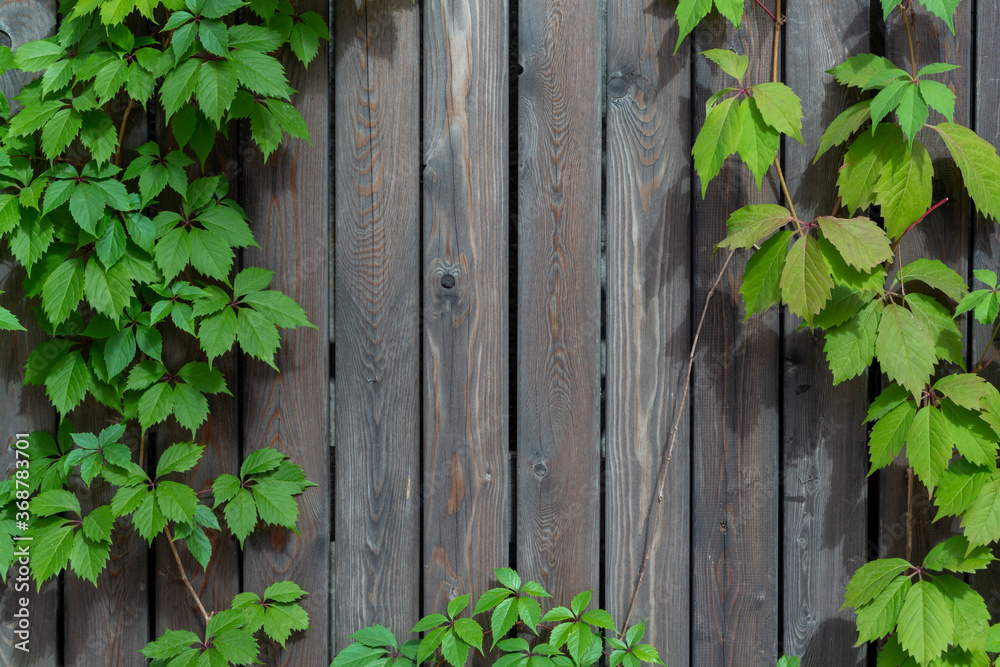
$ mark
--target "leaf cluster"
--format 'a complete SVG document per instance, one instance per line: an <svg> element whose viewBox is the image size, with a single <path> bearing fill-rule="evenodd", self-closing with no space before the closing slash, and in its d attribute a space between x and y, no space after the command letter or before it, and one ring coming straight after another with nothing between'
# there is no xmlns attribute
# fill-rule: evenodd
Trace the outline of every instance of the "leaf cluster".
<svg viewBox="0 0 1000 667"><path fill-rule="evenodd" d="M645 632L644 621L632 626L614 638L615 622L606 610L590 608L592 591L584 591L574 597L569 606L554 606L543 613L540 600L552 596L535 581L523 581L514 569L498 568L494 571L499 586L485 591L473 607L472 615L489 614L488 630L474 618L460 616L470 606L470 595L462 595L450 600L445 614L436 613L425 616L411 629L412 633L425 633L422 638L409 639L401 644L387 628L378 625L360 630L351 636L355 641L342 649L333 660L330 667L413 667L418 664L446 662L453 667L464 667L473 648L483 656L485 636L492 635L491 650L498 652L497 667L577 667L596 664L606 655L611 666L639 667L642 663L663 664L654 646L640 642ZM606 631L610 634L602 640L601 631Z"/></svg>

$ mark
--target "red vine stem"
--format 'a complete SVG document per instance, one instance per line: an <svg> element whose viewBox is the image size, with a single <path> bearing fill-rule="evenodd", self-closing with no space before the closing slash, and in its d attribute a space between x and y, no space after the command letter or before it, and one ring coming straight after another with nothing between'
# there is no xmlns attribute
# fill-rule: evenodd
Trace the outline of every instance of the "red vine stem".
<svg viewBox="0 0 1000 667"><path fill-rule="evenodd" d="M656 506L651 519L647 523L648 536L643 559L623 623L620 637L624 637L642 585L651 555L653 540L656 534L659 516L663 502L663 489L676 444L680 421L683 416L689 392L693 367L696 356L698 342L712 298L721 282L734 255L736 249L732 249L729 253L706 297L690 350L683 393L671 431L666 456L662 464L657 482L657 495Z"/></svg>

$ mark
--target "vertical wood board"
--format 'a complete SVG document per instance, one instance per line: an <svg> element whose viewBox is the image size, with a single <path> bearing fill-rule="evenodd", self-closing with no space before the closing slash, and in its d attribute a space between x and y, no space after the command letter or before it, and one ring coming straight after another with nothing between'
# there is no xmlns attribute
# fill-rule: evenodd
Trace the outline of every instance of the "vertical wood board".
<svg viewBox="0 0 1000 667"><path fill-rule="evenodd" d="M509 552L508 389L508 4L506 0L432 0L424 4L424 230L423 298L424 314L424 612L441 612L448 601L467 592L477 597L495 581L494 568L507 565Z"/></svg>
<svg viewBox="0 0 1000 667"><path fill-rule="evenodd" d="M19 434L43 431L55 436L57 417L42 387L23 386L25 365L29 352L46 339L35 323L34 314L24 296L24 270L14 267L15 261L5 249L0 265L0 305L13 312L27 332L1 332L5 342L0 346L0 472L5 480L13 476L17 466L16 444ZM59 638L60 582L54 578L37 590L34 581L29 582L27 590L18 590L25 582L19 582L16 569L12 569L0 594L0 667L54 667L62 662L57 640L44 641L41 637ZM0 4L0 44L15 48L29 41L45 37L54 31L56 18L56 3L48 0L7 0ZM14 634L19 620L13 616L21 611L21 598L27 599L30 618L28 653L13 647L24 638ZM9 72L0 77L0 92L10 101L27 80L20 72Z"/></svg>
<svg viewBox="0 0 1000 667"><path fill-rule="evenodd" d="M645 640L657 645L668 665L689 665L690 449L688 412L680 423L657 525L648 525L656 509L657 482L683 393L691 331L690 181L690 110L691 72L687 42L677 55L671 54L678 35L668 5L637 0L608 0L607 107L607 213L608 235L607 321L606 526L604 582L607 608L622 623L637 583L646 545L652 539L650 560L630 624L648 617Z"/></svg>
<svg viewBox="0 0 1000 667"><path fill-rule="evenodd" d="M774 311L755 315L745 323L739 288L745 263L745 254L733 257L709 306L695 367L692 405L693 499L692 525L693 629L692 664L696 666L755 666L776 663L778 628L779 379L778 314ZM712 249L726 234L725 221L734 210L746 205L778 202L777 179L773 168L764 181L763 192L758 193L750 171L732 159L710 185L705 199L696 193L694 222L695 282L692 317L698 318L709 291L725 263L726 252ZM696 51L712 48L730 48L751 58L745 82L753 84L770 81L774 23L760 8L749 4L738 31L715 14L698 25ZM696 59L695 127L703 126L705 100L730 82L703 56Z"/></svg>
<svg viewBox="0 0 1000 667"><path fill-rule="evenodd" d="M601 298L600 290L601 94L601 21L600 7L591 0L544 0L520 6L519 49L523 72L519 78L519 217L517 393L518 397L517 526L518 570L522 577L539 581L559 600L567 601L580 591L599 587L600 539L600 370Z"/></svg>
<svg viewBox="0 0 1000 667"><path fill-rule="evenodd" d="M824 334L801 327L802 319L784 310L783 413L781 484L784 518L782 548L784 595L783 653L802 657L804 664L864 665L866 646L855 647L857 636L853 609L841 610L847 580L867 559L867 429L863 423L867 408L867 374L836 386L823 348ZM825 72L855 54L869 51L868 30L870 7L866 0L840 0L833 4L812 2L790 4L782 36L787 60L796 65L786 69L786 82L802 100L804 145L785 139L784 171L798 218L809 221L820 215L830 215L838 199L836 181L845 149L834 149L813 164L823 131L840 112L860 100ZM840 210L838 214L846 218L851 212Z"/></svg>
<svg viewBox="0 0 1000 667"><path fill-rule="evenodd" d="M337 568L336 647L344 647L350 633L377 622L397 632L408 632L419 616L420 437L419 248L419 95L419 12L404 0L383 0L356 7L349 3L337 3L336 76L337 157L336 174L336 378L336 494Z"/></svg>
<svg viewBox="0 0 1000 667"><path fill-rule="evenodd" d="M328 318L328 173L328 57L323 47L307 70L289 58L285 63L292 88L300 92L292 100L310 128L312 143L289 139L263 164L258 153L249 159L240 190L260 248L245 251L245 265L265 267L276 272L271 288L286 293L302 306L317 329L282 330L281 348L274 360L281 373L258 361L246 357L244 366L242 420L244 455L262 447L273 447L287 454L317 486L307 489L297 500L300 513L297 525L300 535L276 526L252 534L244 545L243 588L261 594L273 581L293 580L309 593L302 603L310 618L311 630L294 636L283 651L273 643L263 644L262 660L271 665L312 667L329 661L329 556L330 552L328 410L329 351ZM318 0L305 0L298 8L327 16L327 4Z"/></svg>

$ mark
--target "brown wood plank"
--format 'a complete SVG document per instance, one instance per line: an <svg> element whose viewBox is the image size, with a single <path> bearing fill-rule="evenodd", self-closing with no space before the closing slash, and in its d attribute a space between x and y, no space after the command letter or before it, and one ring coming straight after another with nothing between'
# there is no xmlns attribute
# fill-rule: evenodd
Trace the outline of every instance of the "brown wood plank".
<svg viewBox="0 0 1000 667"><path fill-rule="evenodd" d="M174 444L193 441L206 448L198 467L183 475L183 481L199 492L210 490L214 480L223 473L236 474L240 466L239 418L238 409L240 398L238 352L231 352L214 361L213 366L223 373L231 396L220 394L207 396L209 405L208 419L194 435L171 419L157 427L155 437L157 456ZM205 570L190 553L184 540L178 540L175 545L188 578L204 606L210 613L228 608L234 596L240 592L240 554L237 542L226 529L223 521L224 532L205 530L212 544L212 558ZM155 634L160 637L167 629L189 629L201 635L205 628L200 612L184 584L165 535L161 535L154 544L155 554ZM173 375L187 363L207 360L197 340L174 326L167 320L160 328L164 342L163 362ZM229 128L230 142L217 135L218 149L209 156L204 173L197 162L187 170L192 180L203 175L238 174L239 164L232 158L239 129L234 125ZM165 156L172 149L160 110L157 116L157 138L162 152ZM228 197L239 200L239 181L235 178L229 185ZM160 197L179 203L179 197L166 190ZM212 496L202 496L204 505L212 506ZM237 272L241 263L238 256L234 266Z"/></svg>
<svg viewBox="0 0 1000 667"><path fill-rule="evenodd" d="M582 590L595 590L599 587L600 453L600 361L601 309L600 275L601 187L601 51L594 46L601 43L602 22L599 4L589 0L542 0L521 5L518 35L522 73L518 79L520 140L519 146L518 377L518 498L518 570L523 577L541 582L559 600L567 601Z"/></svg>
<svg viewBox="0 0 1000 667"><path fill-rule="evenodd" d="M868 407L867 374L835 387L823 349L824 335L799 328L803 321L784 310L783 408L784 415L781 469L784 513L783 556L784 608L783 653L802 657L804 664L864 665L866 646L856 647L853 609L840 611L848 578L867 560L867 430L863 422ZM813 161L823 130L836 115L859 99L823 73L852 55L869 51L867 30L871 10L867 0L843 0L833 4L811 2L789 4L784 35L787 61L796 63L786 71L786 81L802 99L804 116L803 135L805 146L795 141L785 141L784 171L797 213L804 220L830 214L837 200L836 177L843 160L843 149L829 152L814 166ZM844 26L858 26L857 32L846 33Z"/></svg>
<svg viewBox="0 0 1000 667"><path fill-rule="evenodd" d="M948 196L949 202L932 213L904 238L899 247L903 264L921 257L940 259L963 276L969 275L969 254L971 227L968 214L970 202L959 172L942 141L933 131L923 130L917 138L924 144L935 163L934 202ZM949 86L957 94L954 121L965 126L970 122L970 82L972 42L971 3L959 4L955 17L956 34L952 35L944 22L918 7L915 40L919 43L917 69L932 62L948 62L961 68L933 77ZM881 547L879 557L905 556L907 491L905 463L901 456L883 473L880 485L880 515ZM924 487L917 480L915 484L913 556L914 562L922 558L933 545L954 533L959 525L944 520L935 524L931 520L936 513ZM901 68L911 71L911 66L905 28L901 14L897 9L886 22L886 55ZM929 123L935 124L946 120L932 109ZM959 328L965 328L965 316L959 320Z"/></svg>
<svg viewBox="0 0 1000 667"><path fill-rule="evenodd" d="M249 158L241 188L260 248L244 253L245 265L266 267L276 272L272 287L292 297L301 305L317 328L282 331L282 347L274 360L281 373L249 357L244 364L242 421L245 453L267 446L283 451L306 472L307 479L317 484L298 497L300 535L276 526L250 535L244 549L244 589L261 593L268 584L280 580L293 580L310 594L303 601L312 628L291 638L285 651L272 641L263 642L262 659L268 665L322 666L329 658L329 555L330 551L328 393L329 370L328 297L329 184L328 143L328 51L323 47L307 70L290 58L286 62L291 87L300 92L292 99L309 126L312 145L302 140L287 140L264 165L258 153ZM327 16L327 3L320 0L305 0L297 8Z"/></svg>
<svg viewBox="0 0 1000 667"><path fill-rule="evenodd" d="M697 666L770 665L776 661L778 629L778 431L778 314L772 311L743 322L744 310L738 290L746 257L742 254L734 257L711 303L699 344L692 399L693 505L693 631L692 664ZM726 234L725 222L733 210L748 204L777 202L777 180L772 170L759 194L748 168L731 160L709 187L705 199L696 194L694 234L695 274L694 317L698 317L710 288L722 268L727 253L712 249ZM773 21L758 7L749 4L738 31L714 13L697 29L697 49L730 48L751 57L745 82L755 84L771 80ZM700 128L704 121L704 104L709 95L729 84L723 74L704 57L696 58L695 127Z"/></svg>
<svg viewBox="0 0 1000 667"><path fill-rule="evenodd" d="M406 0L383 0L366 3L336 3L337 232L336 279L336 471L336 638L338 648L349 642L347 636L362 627L378 622L398 633L407 633L419 616L420 432L419 307L420 301L419 116L419 13Z"/></svg>
<svg viewBox="0 0 1000 667"><path fill-rule="evenodd" d="M425 3L424 44L424 351L424 612L441 611L450 599L469 592L476 598L494 581L493 569L508 564L509 543L508 430L508 6L507 0L458 0Z"/></svg>
<svg viewBox="0 0 1000 667"><path fill-rule="evenodd" d="M0 264L0 305L12 311L28 331L0 333L3 342L0 346L0 471L4 480L13 476L16 466L15 444L20 434L42 431L55 435L57 423L56 414L42 388L23 386L24 366L29 352L46 339L35 323L33 311L23 294L24 270L14 267L15 261L5 248ZM61 603L59 579L49 579L38 592L32 579L27 591L16 591L16 576L12 569L6 584L0 591L0 667L54 667L63 661L58 652L58 612ZM47 0L6 0L0 4L0 44L15 48L26 42L51 34L55 28L56 2ZM13 635L18 621L13 615L19 611L21 598L27 598L30 617L29 653L15 649L14 645L24 638ZM0 76L0 91L11 101L27 79L17 71Z"/></svg>
<svg viewBox="0 0 1000 667"><path fill-rule="evenodd" d="M646 526L656 505L657 481L683 390L691 335L690 181L690 92L692 72L688 44L673 56L676 33L672 12L665 3L648 3L643 0L610 0L608 4L607 107L607 213L608 217L606 491L607 530L604 581L608 610L622 623L638 579L645 548L653 531L653 550L630 624L648 617L645 639L656 645L667 665L689 665L690 454L689 419L682 419L657 525Z"/></svg>
<svg viewBox="0 0 1000 667"><path fill-rule="evenodd" d="M149 588L149 568L151 564L149 545L133 528L131 518L118 520L112 536L112 548L107 568L98 578L97 587L71 573L64 574L64 601L65 664L74 667L96 664L113 664L125 667L146 665L149 661L138 652L150 640L151 592ZM91 397L71 415L76 431L98 433L108 425L119 422L121 417L117 412L99 405ZM146 115L135 108L129 118L122 141L122 164L127 165L136 155L135 149L150 140ZM70 481L81 500L85 513L98 506L110 504L114 494L114 489L100 478L94 480L87 491L79 477L71 477ZM133 460L139 461L140 429L133 421L121 441L131 447ZM128 19L128 26L136 35L145 32L147 24L140 17ZM151 455L149 450L156 442L148 431L143 464L148 471ZM125 112L120 105L111 114L118 117Z"/></svg>
<svg viewBox="0 0 1000 667"><path fill-rule="evenodd" d="M975 16L977 31L975 74L975 130L982 138L1000 147L1000 89L997 84L1000 73L1000 42L992 38L994 27L1000 19L1000 6L996 3L980 3ZM977 214L973 219L973 241L972 268L1000 272L1000 224ZM987 570L970 576L970 582L983 596L993 617L1000 617L1000 564L993 563ZM969 347L970 371L985 357L989 359L997 350L997 342L987 348L993 328L980 324L970 317L973 329ZM995 359L983 372L983 376L996 385L1000 382L1000 366ZM973 281L973 289L982 289L984 284Z"/></svg>

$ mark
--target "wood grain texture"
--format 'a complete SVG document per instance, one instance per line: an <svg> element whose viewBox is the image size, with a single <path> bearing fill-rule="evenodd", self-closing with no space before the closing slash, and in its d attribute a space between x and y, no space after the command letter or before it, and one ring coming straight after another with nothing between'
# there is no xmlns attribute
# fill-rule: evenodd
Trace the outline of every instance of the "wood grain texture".
<svg viewBox="0 0 1000 667"><path fill-rule="evenodd" d="M935 166L933 202L949 197L949 202L931 214L905 237L899 247L903 264L920 257L939 259L963 276L969 275L969 254L971 227L969 216L970 202L959 171L936 132L923 130L918 137L930 154ZM947 62L961 68L933 77L949 86L957 96L954 121L967 126L970 121L970 80L972 44L971 3L960 3L955 16L956 35L952 35L944 22L918 7L915 39L917 69L932 62ZM907 491L905 461L901 457L882 473L880 485L880 557L905 556L905 522ZM913 559L921 559L934 544L957 532L959 522L931 522L936 512L924 487L919 482L915 485ZM886 56L910 72L911 66L905 28L901 14L896 9L886 22ZM944 117L932 110L929 124L944 122ZM963 315L958 326L964 330L967 321Z"/></svg>
<svg viewBox="0 0 1000 667"><path fill-rule="evenodd" d="M1 0L0 5L0 45L14 49L27 42L49 36L55 32L58 4L55 0ZM0 89L11 104L12 112L16 112L21 106L13 98L19 91L22 86L34 78L35 74L12 70L0 75Z"/></svg>
<svg viewBox="0 0 1000 667"><path fill-rule="evenodd" d="M979 3L976 14L976 62L971 64L975 69L975 132L995 146L1000 146L1000 54L1000 42L991 37L996 25L1000 24L1000 6L996 3ZM973 236L972 269L986 269L1000 273L1000 224L976 214L973 218ZM993 618L1000 617L1000 564L993 563L986 571L970 575L970 582L984 598ZM970 368L975 367L984 356L988 359L997 351L1000 342L989 343L993 327L982 325L969 317L972 331L969 347ZM995 385L1000 384L1000 366L995 359L983 372L983 376ZM973 289L982 289L984 285L974 281Z"/></svg>
<svg viewBox="0 0 1000 667"><path fill-rule="evenodd" d="M209 411L208 419L195 434L183 428L172 418L155 429L155 446L157 457L173 444L193 441L205 448L199 465L179 479L201 493L209 490L220 474L238 474L240 462L239 420L240 384L238 352L229 352L213 362L213 366L224 374L230 394L207 395ZM205 608L211 612L228 608L234 596L240 592L241 563L238 541L227 531L222 520L223 532L205 529L212 546L212 557L206 569L189 552L184 539L175 543L187 576ZM204 630L204 621L181 578L166 536L161 534L154 545L155 635L161 636L167 629L190 629L200 635ZM168 321L160 327L164 343L163 361L169 372L174 374L187 363L207 361L195 338L173 326ZM233 157L238 131L230 127L230 143L218 135L217 150L208 158L206 174L238 175L240 166ZM170 150L161 112L157 118L157 136L163 155ZM239 199L239 181L233 179L227 196ZM188 169L192 181L203 174L199 166L194 165ZM202 503L212 507L212 497L202 495ZM160 199L176 196L168 191L161 194ZM239 271L241 263L237 256L234 270Z"/></svg>
<svg viewBox="0 0 1000 667"><path fill-rule="evenodd" d="M12 476L16 465L16 456L13 447L17 440L17 434L44 431L54 434L56 429L56 414L44 393L44 388L23 386L24 366L29 352L46 338L36 326L31 303L25 301L23 282L25 275L5 247L0 263L0 305L15 313L18 319L28 330L23 332L0 332L0 411L0 474L4 480ZM15 591L16 581L12 574L0 592L0 667L53 667L62 661L58 651L58 612L60 605L60 585L58 579L50 579L39 592L32 581L27 591ZM56 15L56 2L7 0L0 4L0 44L16 47L28 41L44 37L54 31ZM13 614L19 610L21 597L28 598L31 617L30 653L15 649L13 645L21 639L13 635L16 624ZM0 90L9 101L17 94L25 81L20 74L11 72L0 77Z"/></svg>
<svg viewBox="0 0 1000 667"><path fill-rule="evenodd" d="M782 547L784 624L782 653L802 657L804 664L865 665L866 646L855 647L854 610L841 610L848 578L867 560L867 432L863 421L868 407L867 374L835 387L823 349L824 335L799 328L803 320L784 309L784 317L782 501L785 508ZM836 177L843 160L843 149L832 151L813 164L822 132L841 111L859 100L824 73L850 56L869 51L868 30L870 11L868 0L840 0L834 4L814 1L790 3L784 35L787 60L796 64L786 70L786 82L803 100L805 145L785 140L784 171L798 216L805 220L830 214L837 200Z"/></svg>
<svg viewBox="0 0 1000 667"><path fill-rule="evenodd" d="M659 648L666 663L683 667L689 664L690 450L688 419L683 420L664 490L663 506L656 526L646 526L656 505L657 479L683 391L691 331L691 263L690 250L691 190L690 149L691 65L687 47L672 55L677 36L667 4L637 0L610 0L608 6L607 107L607 214L608 220L606 490L606 558L604 571L607 609L622 622L637 582L645 548L652 535L653 549L631 623L647 618L646 639Z"/></svg>
<svg viewBox="0 0 1000 667"><path fill-rule="evenodd" d="M336 2L337 233L336 262L336 464L337 648L349 643L346 635L377 622L397 632L408 632L419 616L420 446L420 314L419 103L419 12L406 0L384 0L362 3Z"/></svg>
<svg viewBox="0 0 1000 667"><path fill-rule="evenodd" d="M106 570L99 576L96 587L70 573L64 575L64 602L65 665L73 667L82 667L97 664L112 664L126 667L145 665L149 661L138 652L150 639L150 618L154 611L151 605L152 593L149 588L151 557L148 543L134 530L130 517L117 520L113 534L111 554ZM71 415L77 431L98 433L104 428L121 420L120 414L89 399ZM122 141L122 163L126 165L137 156L135 149L150 140L147 115L134 108L126 126ZM101 478L95 479L87 490L77 474L70 478L70 484L80 498L85 512L97 506L110 504L114 494L113 488ZM121 441L132 448L133 460L139 461L140 429L133 421ZM148 24L137 15L126 22L133 34L143 34ZM122 118L126 106L119 100L110 111L113 118ZM149 471L150 447L155 443L149 431L144 464Z"/></svg>
<svg viewBox="0 0 1000 667"><path fill-rule="evenodd" d="M424 331L424 612L441 611L450 599L469 592L476 598L494 581L493 569L508 564L510 528L508 442L508 4L506 0L434 0L424 3Z"/></svg>
<svg viewBox="0 0 1000 667"><path fill-rule="evenodd" d="M517 438L518 571L523 577L541 582L557 600L569 600L579 591L599 588L600 541L600 369L601 301L600 279L601 183L601 52L593 45L601 43L601 7L591 0L544 0L520 6L519 50L523 72L519 78L519 202Z"/></svg>
<svg viewBox="0 0 1000 667"><path fill-rule="evenodd" d="M708 310L695 369L692 406L693 498L692 526L693 540L693 627L692 666L770 665L777 661L778 599L779 405L778 314L772 311L743 322L744 309L738 291L746 256L734 256ZM698 313L724 262L725 252L712 253L714 245L725 237L727 216L742 205L777 202L777 178L771 170L759 194L748 168L731 160L709 187L706 199L696 195L694 223L695 281L693 312ZM696 49L728 48L750 55L747 83L770 82L773 23L760 9L749 5L738 31L714 14L699 25ZM729 84L722 73L704 57L696 59L695 127L704 123L704 103L711 94Z"/></svg>
<svg viewBox="0 0 1000 667"><path fill-rule="evenodd" d="M328 303L329 177L328 151L329 75L327 51L323 46L307 70L289 57L285 63L292 88L300 92L292 99L310 128L312 144L299 140L286 140L264 165L255 151L249 159L240 190L260 248L244 253L245 266L260 266L276 271L272 286L297 300L317 329L282 330L282 347L274 360L281 373L249 357L244 364L242 423L245 453L269 446L286 453L316 485L297 498L300 514L297 524L299 535L278 526L253 533L246 541L244 550L243 589L260 593L274 581L293 580L309 593L302 603L309 615L311 630L293 635L284 651L274 642L263 642L262 659L268 665L313 667L326 664L330 654L328 591L330 541L328 397L329 365ZM328 5L320 0L308 0L297 5L301 11L315 11L326 18Z"/></svg>

